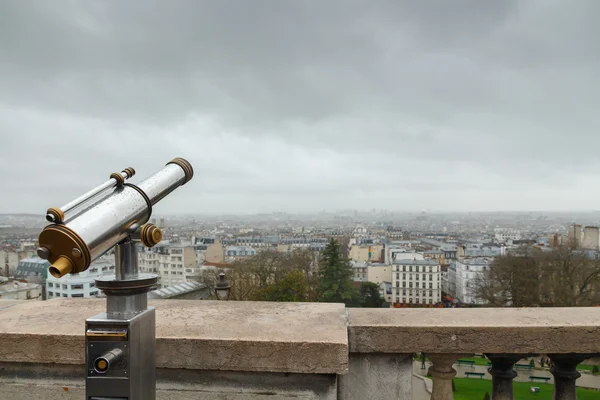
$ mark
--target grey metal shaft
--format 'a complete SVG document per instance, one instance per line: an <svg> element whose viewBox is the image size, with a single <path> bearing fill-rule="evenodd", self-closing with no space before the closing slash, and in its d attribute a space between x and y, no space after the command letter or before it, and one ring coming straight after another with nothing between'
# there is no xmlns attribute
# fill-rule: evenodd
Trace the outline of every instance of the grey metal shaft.
<svg viewBox="0 0 600 400"><path fill-rule="evenodd" d="M126 240L117 245L115 248L115 274L117 280L132 280L137 278L139 273L137 251L134 241Z"/></svg>
<svg viewBox="0 0 600 400"><path fill-rule="evenodd" d="M144 311L148 308L147 303L147 293L141 293L143 294L129 295L111 295L107 296L107 314L108 318L119 319L129 318Z"/></svg>

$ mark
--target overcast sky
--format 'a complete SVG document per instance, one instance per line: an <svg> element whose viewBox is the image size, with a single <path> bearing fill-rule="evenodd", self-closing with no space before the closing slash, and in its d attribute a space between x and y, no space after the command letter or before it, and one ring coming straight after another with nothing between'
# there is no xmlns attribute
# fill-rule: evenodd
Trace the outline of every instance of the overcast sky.
<svg viewBox="0 0 600 400"><path fill-rule="evenodd" d="M133 165L139 181L175 157L188 158L195 170L195 179L156 206L156 212L256 212L386 208L392 210L552 210L599 209L600 196L600 1L529 0L319 1L31 1L0 1L0 174L2 181L0 212L43 212L50 206L59 206L104 181L110 173Z"/></svg>

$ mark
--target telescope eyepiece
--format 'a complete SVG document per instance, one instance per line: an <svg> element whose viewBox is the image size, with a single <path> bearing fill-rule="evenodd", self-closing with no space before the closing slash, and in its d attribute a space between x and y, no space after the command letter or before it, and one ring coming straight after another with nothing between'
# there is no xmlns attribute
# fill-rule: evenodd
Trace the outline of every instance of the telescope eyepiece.
<svg viewBox="0 0 600 400"><path fill-rule="evenodd" d="M65 275L72 272L74 268L73 269L73 264L69 258L63 256L60 256L57 261L56 261L49 267L49 271L52 276L56 278L60 278Z"/></svg>

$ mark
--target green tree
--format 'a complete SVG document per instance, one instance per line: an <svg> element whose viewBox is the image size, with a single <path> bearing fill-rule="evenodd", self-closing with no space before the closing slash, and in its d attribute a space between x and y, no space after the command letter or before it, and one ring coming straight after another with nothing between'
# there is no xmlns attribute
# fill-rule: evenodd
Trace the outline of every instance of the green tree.
<svg viewBox="0 0 600 400"><path fill-rule="evenodd" d="M256 296L256 300L263 301L288 302L299 302L308 301L309 293L309 287L306 275L300 270L294 270L287 273L287 275L281 280L266 287L259 290Z"/></svg>
<svg viewBox="0 0 600 400"><path fill-rule="evenodd" d="M486 392L483 398L483 400L490 400L490 396L488 392Z"/></svg>
<svg viewBox="0 0 600 400"><path fill-rule="evenodd" d="M319 262L319 270L320 284L318 292L318 299L322 302L337 302L346 304L346 306L358 305L360 296L357 289L352 286L352 268L350 263L341 253L340 245L332 238L321 254Z"/></svg>
<svg viewBox="0 0 600 400"><path fill-rule="evenodd" d="M360 303L361 307L372 308L381 308L385 301L381 296L378 285L372 282L362 282L360 289Z"/></svg>

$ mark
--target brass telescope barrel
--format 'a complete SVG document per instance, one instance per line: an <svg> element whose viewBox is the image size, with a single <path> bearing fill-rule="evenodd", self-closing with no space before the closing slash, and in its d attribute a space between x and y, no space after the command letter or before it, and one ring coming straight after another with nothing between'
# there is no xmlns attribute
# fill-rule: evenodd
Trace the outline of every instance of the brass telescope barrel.
<svg viewBox="0 0 600 400"><path fill-rule="evenodd" d="M54 223L45 227L39 237L40 248L37 252L51 263L49 271L53 276L59 278L69 273L77 273L85 271L93 261L124 239L140 229L150 218L153 206L178 187L188 182L193 176L193 168L189 162L181 158L175 158L162 169L149 177L136 186L129 183L117 184L110 193L110 187L102 189L109 194L96 200L97 202L65 222ZM100 191L83 201L99 197ZM159 239L160 234L154 235L148 235ZM94 190L99 190L107 182Z"/></svg>

